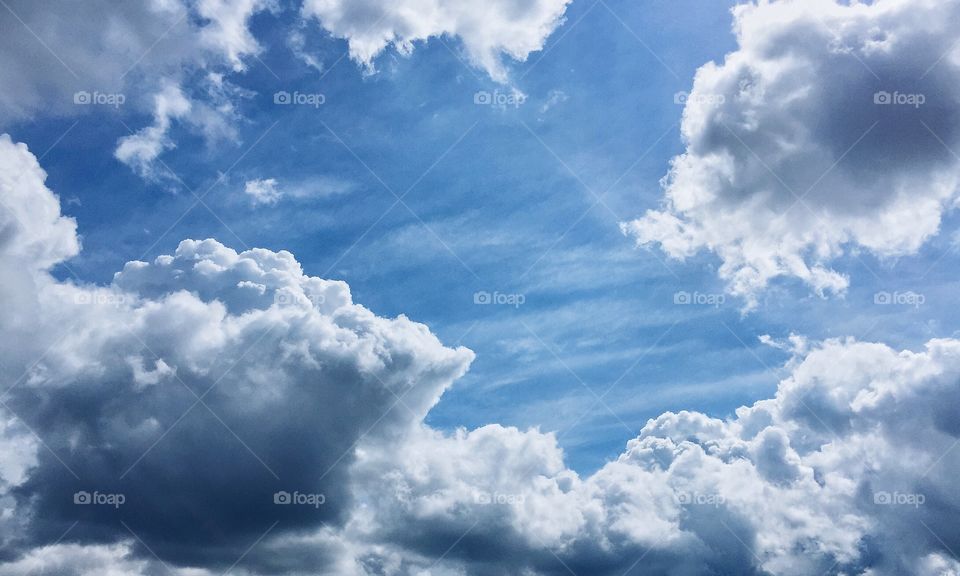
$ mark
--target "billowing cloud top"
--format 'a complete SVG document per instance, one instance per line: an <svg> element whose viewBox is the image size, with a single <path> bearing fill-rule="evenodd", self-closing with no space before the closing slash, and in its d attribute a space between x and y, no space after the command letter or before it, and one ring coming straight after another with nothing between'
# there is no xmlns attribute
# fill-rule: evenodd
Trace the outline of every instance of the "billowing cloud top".
<svg viewBox="0 0 960 576"><path fill-rule="evenodd" d="M960 566L948 552L959 543L957 517L960 501L955 485L960 459L952 450L960 438L955 409L960 396L960 341L932 340L923 353L897 352L883 345L836 340L814 346L790 363L791 375L781 382L776 397L738 410L735 418L722 420L691 412L668 413L650 421L617 460L584 480L563 467L561 454L551 435L489 427L447 438L425 430L407 445L401 456L369 457L357 466L368 475L362 483L381 514L366 527L373 535L393 541L395 556L419 555L424 567L438 551L429 544L467 533L457 551L471 574L624 574L641 565L650 574L953 574ZM383 563L399 566L400 560L384 552Z"/></svg>
<svg viewBox="0 0 960 576"><path fill-rule="evenodd" d="M25 146L0 138L0 179L3 204L17 207L4 222L3 301L25 303L17 314L4 314L4 335L9 341L0 358L6 381L16 382L5 395L5 405L43 439L43 449L24 455L29 475L14 463L3 466L5 482L13 483L18 512L35 518L22 539L44 541L78 521L72 535L83 541L111 541L123 530L121 519L165 557L204 564L237 559L245 537L254 537L266 528L261 519L278 512L287 530L338 520L351 502L345 479L355 444L363 437L383 438L420 421L446 388L467 369L473 353L443 347L426 327L403 318L384 319L353 303L345 283L306 276L290 253L256 249L239 254L213 240L182 242L174 255L127 264L107 288L54 281L46 269L78 251L73 220L59 216L59 201L43 184L43 172ZM276 506L273 495L281 492L323 494L324 507ZM77 507L75 493L123 494L123 509L100 506Z"/></svg>
<svg viewBox="0 0 960 576"><path fill-rule="evenodd" d="M674 159L665 183L665 206L623 226L641 245L656 244L673 257L684 258L706 248L722 259L720 274L734 294L744 296L752 306L758 293L775 277L795 277L820 293L844 291L850 281L828 264L853 244L884 258L913 253L938 230L943 212L956 204L960 162L950 149L960 144L960 61L954 23L960 19L960 3L952 0L925 1L881 0L871 3L838 3L831 0L790 0L738 6L733 13L739 47L720 64L707 64L699 70L686 101L682 128L687 151Z"/></svg>
<svg viewBox="0 0 960 576"><path fill-rule="evenodd" d="M2 201L0 215L0 257L15 259L30 266L44 269L76 255L79 250L79 243L76 233L76 222L72 219L61 216L59 199L45 188L46 174L24 144L14 144L9 135L1 134L0 139L0 197Z"/></svg>

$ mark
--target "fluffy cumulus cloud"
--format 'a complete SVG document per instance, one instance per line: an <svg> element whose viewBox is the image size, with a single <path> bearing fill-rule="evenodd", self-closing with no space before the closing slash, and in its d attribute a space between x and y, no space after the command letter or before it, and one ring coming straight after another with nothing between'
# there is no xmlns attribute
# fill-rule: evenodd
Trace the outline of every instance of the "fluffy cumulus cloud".
<svg viewBox="0 0 960 576"><path fill-rule="evenodd" d="M879 0L869 3L822 0L785 0L741 5L733 10L738 47L719 64L711 63L699 68L684 110L682 132L687 151L675 158L664 182L664 206L622 226L640 245L656 245L675 258L685 258L705 249L714 252L722 261L720 273L732 293L746 297L748 306L755 304L757 293L776 277L797 278L820 294L844 292L850 279L831 267L831 261L848 251L867 250L884 259L914 253L938 230L943 213L956 205L960 163L952 152L960 143L960 56L954 23L960 19L960 3L955 0Z"/></svg>
<svg viewBox="0 0 960 576"><path fill-rule="evenodd" d="M484 2L462 2L454 0L403 0L399 1L369 0L356 1L340 0L305 0L302 10L305 17L313 17L334 36L346 39L353 59L372 71L375 58L391 45L402 53L410 53L417 42L426 41L433 37L451 36L459 38L470 61L490 74L493 79L503 82L507 80L507 72L502 60L504 55L523 62L530 53L541 49L546 39L563 21L563 15L570 0L495 0Z"/></svg>
<svg viewBox="0 0 960 576"><path fill-rule="evenodd" d="M59 199L45 188L46 175L33 154L21 143L14 143L9 135L1 134L0 139L0 230L0 257L5 261L15 260L30 267L45 268L76 255L79 249L75 220L61 216Z"/></svg>
<svg viewBox="0 0 960 576"><path fill-rule="evenodd" d="M78 251L73 221L60 216L58 199L43 185L43 173L25 146L0 139L3 203L15 207L3 222L3 302L20 302L16 313L3 313L5 346L0 358L6 388L3 405L12 420L4 426L4 443L28 434L15 426L22 421L43 445L24 440L3 462L3 502L19 520L30 518L23 530L8 533L7 552L53 542L69 528L70 543L109 546L129 539L132 531L165 560L183 565L228 566L276 521L278 534L338 523L351 505L346 476L357 441L391 436L423 418L445 388L467 369L472 353L443 347L426 327L404 318L384 319L353 303L345 283L306 276L290 253L253 250L239 254L213 240L182 242L175 254L127 264L110 286L97 287L53 280L49 267ZM46 567L44 550L32 550L19 562ZM115 549L103 548L83 553L90 562L117 555Z"/></svg>
<svg viewBox="0 0 960 576"><path fill-rule="evenodd" d="M775 397L738 410L734 418L722 420L691 412L667 413L649 422L618 459L585 479L563 467L562 454L551 435L491 426L450 436L423 429L409 437L399 452L363 454L354 469L365 506L356 513L354 538L375 543L356 551L358 565L392 567L384 573L418 574L438 561L451 573L480 574L862 574L956 574L958 564L950 551L960 545L959 502L956 480L960 465L957 407L960 395L960 341L932 340L922 352L899 352L880 344L836 340L813 345L789 364L791 375L781 382Z"/></svg>

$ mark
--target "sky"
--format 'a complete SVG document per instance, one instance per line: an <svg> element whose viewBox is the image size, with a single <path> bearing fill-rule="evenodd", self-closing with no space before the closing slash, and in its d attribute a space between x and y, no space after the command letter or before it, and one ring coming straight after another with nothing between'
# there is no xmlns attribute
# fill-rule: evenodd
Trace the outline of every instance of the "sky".
<svg viewBox="0 0 960 576"><path fill-rule="evenodd" d="M35 574L431 574L960 574L957 473L960 469L960 339L956 306L960 189L960 3L950 0L691 2L592 0L398 0L154 0L140 3L0 2L0 289L3 293L0 416L0 576Z"/></svg>

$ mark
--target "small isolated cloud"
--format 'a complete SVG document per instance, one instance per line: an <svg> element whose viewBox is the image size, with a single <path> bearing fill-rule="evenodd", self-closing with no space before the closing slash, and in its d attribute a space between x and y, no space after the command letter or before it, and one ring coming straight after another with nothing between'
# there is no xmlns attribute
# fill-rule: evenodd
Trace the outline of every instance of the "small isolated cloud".
<svg viewBox="0 0 960 576"><path fill-rule="evenodd" d="M664 206L623 225L623 230L643 246L655 245L678 260L707 249L723 261L719 271L731 293L745 297L748 308L773 278L798 278L819 294L844 292L849 278L831 267L831 261L853 249L864 249L881 258L913 254L939 230L942 215L957 200L960 161L947 149L960 147L960 60L954 23L960 19L960 2L884 0L869 3L822 0L788 0L745 4L734 9L734 26L739 47L720 63L709 63L698 70L691 93L678 93L677 101L684 104L682 131L687 151L674 159L664 181Z"/></svg>
<svg viewBox="0 0 960 576"><path fill-rule="evenodd" d="M191 132L202 136L207 145L223 142L234 142L238 139L235 124L241 119L236 107L236 101L252 97L253 93L228 82L221 73L207 73L198 85L200 91L197 99L190 99L180 86L167 81L153 97L153 123L133 134L120 138L114 153L115 158L127 165L139 175L147 180L177 179L159 159L162 154L177 146L170 134L176 122Z"/></svg>
<svg viewBox="0 0 960 576"><path fill-rule="evenodd" d="M471 63L484 70L497 82L507 82L507 71L501 58L505 55L517 61L524 61L530 53L541 49L548 36L562 23L568 0L491 0L479 3L454 0L402 0L396 1L374 0L305 0L302 10L304 17L317 19L321 25L333 35L347 40L351 58L372 72L375 58L391 45L403 54L412 53L416 43L446 36L459 37Z"/></svg>
<svg viewBox="0 0 960 576"><path fill-rule="evenodd" d="M272 205L285 198L296 200L305 200L325 198L350 193L354 188L354 183L334 177L324 176L313 176L308 178L288 181L281 183L272 178L248 180L245 184L244 191L250 198L253 205Z"/></svg>
<svg viewBox="0 0 960 576"><path fill-rule="evenodd" d="M307 36L302 28L295 28L287 35L287 43L292 53L309 67L319 72L323 72L325 68L320 55L310 51L307 47Z"/></svg>
<svg viewBox="0 0 960 576"><path fill-rule="evenodd" d="M251 199L254 205L267 204L274 204L283 196L277 186L277 181L271 177L267 179L258 179L250 180L245 183L244 191Z"/></svg>
<svg viewBox="0 0 960 576"><path fill-rule="evenodd" d="M153 124L133 134L120 138L114 154L117 159L130 167L142 177L154 181L160 177L155 161L164 151L174 148L176 143L168 136L173 120L186 116L191 111L191 103L184 95L179 86L169 83L154 98Z"/></svg>
<svg viewBox="0 0 960 576"><path fill-rule="evenodd" d="M568 100L569 96L562 90L551 90L546 100L541 106L539 110L541 114L544 114L556 106Z"/></svg>

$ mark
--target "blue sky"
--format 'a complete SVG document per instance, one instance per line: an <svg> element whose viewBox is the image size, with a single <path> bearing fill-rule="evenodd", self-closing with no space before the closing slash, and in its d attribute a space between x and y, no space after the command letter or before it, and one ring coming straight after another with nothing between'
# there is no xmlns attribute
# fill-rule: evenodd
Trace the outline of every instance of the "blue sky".
<svg viewBox="0 0 960 576"><path fill-rule="evenodd" d="M1 40L0 178L0 271L9 276L0 328L12 344L0 356L10 420L0 420L0 444L16 464L0 459L0 501L30 536L0 541L1 576L71 563L96 570L148 573L162 564L222 572L239 555L245 574L406 574L718 574L741 569L757 574L955 574L959 427L960 313L956 310L960 131L956 1L846 3L829 0L759 2L496 0L496 9L444 0L358 1L174 0L142 6L38 9L29 2L0 3ZM80 516L60 496L77 491L122 491L129 506ZM314 516L256 499L278 491L323 490L330 502ZM893 515L882 495L921 497L933 504ZM76 103L80 94L123 96L121 105ZM179 412L194 403L179 381L215 419ZM918 94L922 105L900 106L897 97ZM279 197L258 202L253 189L275 191ZM170 516L155 502L171 493Z"/></svg>

